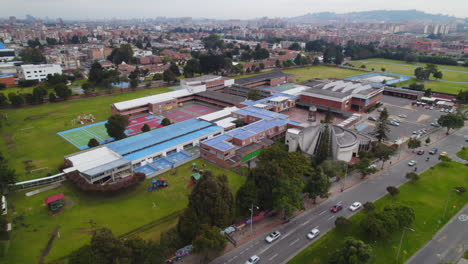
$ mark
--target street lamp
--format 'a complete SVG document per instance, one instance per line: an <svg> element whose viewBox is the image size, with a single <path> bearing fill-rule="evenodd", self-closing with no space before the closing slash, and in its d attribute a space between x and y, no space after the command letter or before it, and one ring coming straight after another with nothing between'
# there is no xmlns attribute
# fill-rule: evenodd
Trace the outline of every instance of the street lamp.
<svg viewBox="0 0 468 264"><path fill-rule="evenodd" d="M250 213L251 211L250 224L250 233L252 236L253 230L253 217L254 205L253 202L250 209L249 207ZM258 211L259 207L255 205L255 207Z"/></svg>
<svg viewBox="0 0 468 264"><path fill-rule="evenodd" d="M403 230L399 245L399 246L396 258L396 263L398 264L399 256L402 244L402 243L406 230L411 230L409 231L415 232L415 230L411 228L407 227L403 227Z"/></svg>

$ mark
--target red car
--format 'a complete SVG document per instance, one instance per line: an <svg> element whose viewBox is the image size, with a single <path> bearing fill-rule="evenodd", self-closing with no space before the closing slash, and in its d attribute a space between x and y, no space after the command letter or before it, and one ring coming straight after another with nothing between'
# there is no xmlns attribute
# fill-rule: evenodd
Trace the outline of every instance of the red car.
<svg viewBox="0 0 468 264"><path fill-rule="evenodd" d="M343 208L344 207L340 204L336 204L338 205L334 205L330 210L332 213L336 213L342 210Z"/></svg>

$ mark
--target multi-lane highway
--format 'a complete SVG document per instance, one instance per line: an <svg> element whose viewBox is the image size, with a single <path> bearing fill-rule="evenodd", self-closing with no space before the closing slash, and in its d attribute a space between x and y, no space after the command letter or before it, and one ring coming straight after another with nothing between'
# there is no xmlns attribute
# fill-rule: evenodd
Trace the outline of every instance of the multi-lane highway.
<svg viewBox="0 0 468 264"><path fill-rule="evenodd" d="M245 263L248 258L253 255L259 255L261 263L285 263L304 248L314 242L307 239L306 235L312 228L316 227L321 231L322 235L334 227L334 222L337 216L341 216L350 217L353 213L347 209L353 202L358 201L363 203L367 201L375 201L387 193L386 186L397 186L406 182L405 174L414 169L407 165L408 161L413 160L417 161L418 173L423 171L438 163L437 155L431 156L430 161L425 161L428 155L426 150L426 154L419 156L414 154L388 168L357 185L344 191L344 192L326 200L320 204L296 217L294 220L277 228L283 235L277 240L270 244L266 243L264 239L271 230L263 235L260 235L219 257L211 262L215 264L229 263L230 264ZM430 148L436 147L440 151L446 151L451 154L456 152L465 144L463 136L468 134L468 127L466 127L430 146ZM331 213L329 210L332 206L341 202L345 208L341 211L335 214Z"/></svg>

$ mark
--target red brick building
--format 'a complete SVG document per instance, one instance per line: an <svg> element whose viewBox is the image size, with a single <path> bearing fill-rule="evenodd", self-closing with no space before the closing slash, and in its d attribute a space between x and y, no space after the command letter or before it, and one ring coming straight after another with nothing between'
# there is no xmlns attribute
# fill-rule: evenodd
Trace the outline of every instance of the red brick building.
<svg viewBox="0 0 468 264"><path fill-rule="evenodd" d="M5 84L7 88L16 86L15 80L14 79L14 75L12 74L3 74L5 75L0 75L0 83Z"/></svg>

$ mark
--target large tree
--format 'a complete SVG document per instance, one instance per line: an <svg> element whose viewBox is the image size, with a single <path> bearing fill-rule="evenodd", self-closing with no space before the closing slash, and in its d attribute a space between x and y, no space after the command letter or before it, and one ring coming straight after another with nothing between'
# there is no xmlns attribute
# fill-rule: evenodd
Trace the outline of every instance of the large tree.
<svg viewBox="0 0 468 264"><path fill-rule="evenodd" d="M382 169L384 166L385 162L389 160L392 155L396 152L396 149L392 147L390 147L382 143L378 142L375 142L377 143L373 145L372 150L373 155L381 161L382 161Z"/></svg>
<svg viewBox="0 0 468 264"><path fill-rule="evenodd" d="M319 166L323 171L329 178L338 177L339 177L345 172L347 165L348 164L344 161L336 160L324 160Z"/></svg>
<svg viewBox="0 0 468 264"><path fill-rule="evenodd" d="M332 145L330 129L329 125L325 125L320 136L316 152L314 156L315 163L318 164L322 163L325 160L333 158L332 153Z"/></svg>
<svg viewBox="0 0 468 264"><path fill-rule="evenodd" d="M215 50L219 48L219 49L223 49L225 45L224 46L224 41L221 39L219 35L215 34L210 34L209 36L202 39L205 49L211 50Z"/></svg>
<svg viewBox="0 0 468 264"><path fill-rule="evenodd" d="M388 134L390 130L389 127L389 123L388 119L389 115L387 109L388 108L384 108L382 112L380 112L379 118L378 118L374 132L375 135L379 142L381 142L388 139Z"/></svg>
<svg viewBox="0 0 468 264"><path fill-rule="evenodd" d="M22 51L19 54L23 62L28 63L44 63L46 60L45 56L42 53L40 49L36 48L27 48Z"/></svg>
<svg viewBox="0 0 468 264"><path fill-rule="evenodd" d="M447 128L447 131L446 133L448 136L450 129L454 129L463 127L464 125L464 121L463 116L462 116L458 114L454 114L448 113L450 114L443 115L439 117L438 122L441 126Z"/></svg>
<svg viewBox="0 0 468 264"><path fill-rule="evenodd" d="M284 217L288 217L292 216L295 210L299 210L304 209L303 200L300 194L304 188L304 184L303 180L299 177L280 178L280 184L273 189L273 208L277 211L282 212Z"/></svg>
<svg viewBox="0 0 468 264"><path fill-rule="evenodd" d="M368 262L372 255L372 250L371 246L367 245L363 241L352 238L347 238L344 243L344 247L336 251L330 258L328 263L333 264L364 264Z"/></svg>
<svg viewBox="0 0 468 264"><path fill-rule="evenodd" d="M131 63L133 62L133 52L132 48L130 44L121 44L119 48L115 48L111 53L108 58L112 62L117 65L121 64L122 62Z"/></svg>
<svg viewBox="0 0 468 264"><path fill-rule="evenodd" d="M163 80L166 82L170 83L175 81L176 79L176 75L169 69L168 69L163 72Z"/></svg>
<svg viewBox="0 0 468 264"><path fill-rule="evenodd" d="M249 178L239 189L236 194L236 206L237 210L236 215L243 216L250 216L250 210L252 206L253 205L257 205L258 203L258 189L253 179Z"/></svg>
<svg viewBox="0 0 468 264"><path fill-rule="evenodd" d="M192 246L193 244L193 252L197 254L203 256L204 260L209 260L211 256L219 254L226 247L227 241L225 237L220 233L220 228L213 226L202 225L200 228L200 231L193 241Z"/></svg>
<svg viewBox="0 0 468 264"><path fill-rule="evenodd" d="M234 215L234 198L229 188L226 175L215 176L210 171L206 171L194 187L189 197L189 202L188 207L181 218L179 218L178 229L180 234L183 235L187 242L194 239L197 232L186 234L180 231L187 230L187 226L194 226L192 221L222 228L229 226L232 222Z"/></svg>
<svg viewBox="0 0 468 264"><path fill-rule="evenodd" d="M415 149L420 147L421 145L421 141L417 139L409 139L407 142L408 148L411 149Z"/></svg>
<svg viewBox="0 0 468 264"><path fill-rule="evenodd" d="M318 197L327 197L328 195L328 191L331 185L329 179L325 173L323 173L322 169L319 167L314 170L309 173L306 174L307 180L307 182L304 191L308 193L309 195L314 201L315 202Z"/></svg>
<svg viewBox="0 0 468 264"><path fill-rule="evenodd" d="M54 86L54 90L57 96L65 100L72 95L72 92L70 88L68 88L68 86L62 83L60 83Z"/></svg>
<svg viewBox="0 0 468 264"><path fill-rule="evenodd" d="M108 121L105 125L108 135L118 140L126 137L125 130L129 123L128 119L130 118L127 116L117 114L109 117Z"/></svg>
<svg viewBox="0 0 468 264"><path fill-rule="evenodd" d="M15 183L16 181L16 174L15 170L11 169L8 165L6 158L4 157L2 153L0 153L0 193L3 194L8 190L10 185Z"/></svg>

